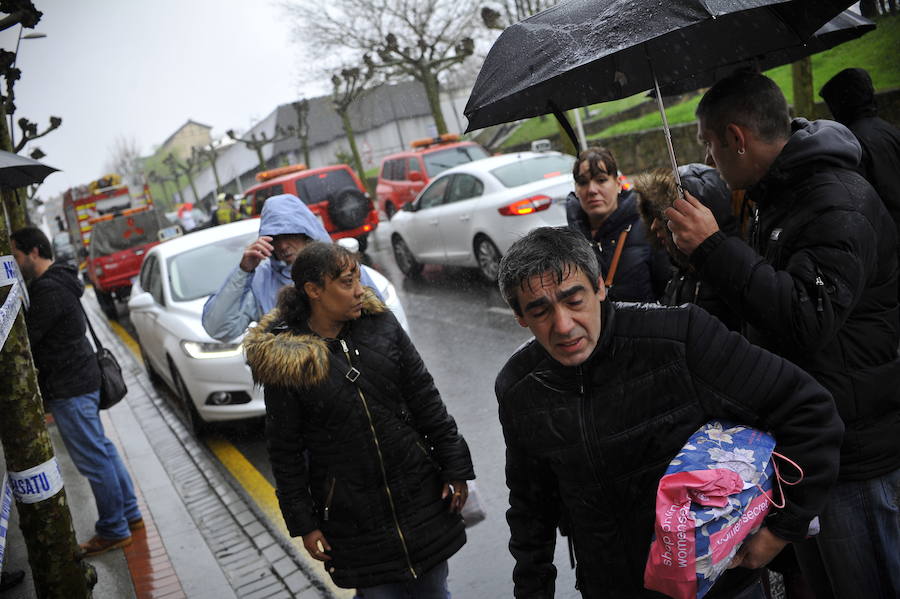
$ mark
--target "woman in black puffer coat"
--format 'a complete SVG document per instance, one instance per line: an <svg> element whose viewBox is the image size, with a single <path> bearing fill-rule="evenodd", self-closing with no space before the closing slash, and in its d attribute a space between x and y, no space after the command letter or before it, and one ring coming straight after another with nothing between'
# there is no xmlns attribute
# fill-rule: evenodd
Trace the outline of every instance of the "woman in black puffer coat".
<svg viewBox="0 0 900 599"><path fill-rule="evenodd" d="M341 246L312 242L298 255L291 271L295 286L282 289L278 304L244 339L246 355L256 381L264 385L267 411L266 437L281 510L291 536L302 536L307 552L324 564L338 587L363 589L367 596L394 596L398 585L419 597L446 597L447 561L467 540L459 512L467 497L467 480L475 479L469 451L414 346L389 310L360 281L357 259Z"/></svg>
<svg viewBox="0 0 900 599"><path fill-rule="evenodd" d="M610 299L616 301L657 303L673 273L666 252L650 246L638 212L634 193L624 189L619 179L616 161L608 149L595 146L582 151L574 165L575 192L569 194L566 203L567 222L569 227L590 241L597 257ZM623 244L615 271L611 273L617 246Z"/></svg>

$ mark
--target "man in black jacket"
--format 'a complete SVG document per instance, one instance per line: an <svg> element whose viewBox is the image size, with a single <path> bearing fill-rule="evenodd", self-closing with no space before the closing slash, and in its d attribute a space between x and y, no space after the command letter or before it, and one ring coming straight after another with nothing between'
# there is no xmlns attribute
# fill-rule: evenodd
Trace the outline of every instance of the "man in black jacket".
<svg viewBox="0 0 900 599"><path fill-rule="evenodd" d="M642 578L653 530L657 486L668 465L692 434L710 419L725 419L773 432L780 452L800 464L806 474L798 485L785 490L785 507L769 514L758 534L747 540L732 562L735 567L714 585L708 597L760 597L759 569L789 542L803 539L814 516L821 511L829 488L837 474L838 449L842 427L829 394L808 375L790 363L750 344L697 306L664 307L609 303L594 253L584 238L567 229L539 228L515 243L501 261L499 284L520 325L529 328L535 337L512 356L496 378L496 391L507 450L506 476L510 492L510 549L516 561L513 577L516 597L553 597L556 571L553 562L556 524L565 509L578 563L576 577L584 598L661 597L643 588Z"/></svg>
<svg viewBox="0 0 900 599"><path fill-rule="evenodd" d="M80 304L83 286L73 265L54 263L49 240L38 228L27 227L18 230L11 235L13 254L28 285L30 306L26 314L26 323L32 355L38 372L38 382L46 409L51 412L68 451L80 473L89 480L95 499L99 517L95 527L96 535L80 546L86 558L112 550L132 543L131 531L144 526L130 477L114 445L105 435L99 413L100 372L95 353L86 336L85 314Z"/></svg>
<svg viewBox="0 0 900 599"><path fill-rule="evenodd" d="M819 597L900 597L900 364L896 353L900 338L897 296L897 240L894 225L873 187L857 172L861 154L859 143L846 127L831 121L790 120L785 99L774 82L762 75L741 71L713 85L698 105L698 134L730 188L744 190L757 209L750 245L720 232L711 213L692 197L677 201L666 213L678 247L687 255L703 280L708 281L743 318L748 339L801 366L831 392L846 429L841 452L840 478L821 517L821 535L796 547L800 563Z"/></svg>
<svg viewBox="0 0 900 599"><path fill-rule="evenodd" d="M860 172L872 185L879 194L896 226L900 239L900 129L879 118L872 80L863 68L847 68L838 73L823 86L820 92L835 119L849 128L860 143L862 150L862 157L859 167Z"/></svg>

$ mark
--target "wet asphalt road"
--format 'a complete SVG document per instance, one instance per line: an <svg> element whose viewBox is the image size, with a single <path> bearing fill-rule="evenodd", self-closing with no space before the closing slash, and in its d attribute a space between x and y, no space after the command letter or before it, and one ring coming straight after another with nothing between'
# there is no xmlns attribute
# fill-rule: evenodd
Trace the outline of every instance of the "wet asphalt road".
<svg viewBox="0 0 900 599"><path fill-rule="evenodd" d="M488 515L487 519L468 530L468 543L450 560L450 590L454 597L482 599L512 597L511 577L513 562L507 548L509 536L505 516L508 499L504 473L504 445L498 419L493 387L495 375L508 356L531 335L516 323L496 287L483 282L476 270L427 266L420 280L406 280L395 264L388 240L391 225L383 222L370 242L367 261L394 283L406 311L413 340L434 379L450 412L455 418L471 449L477 477L476 483ZM233 444L273 484L260 421L243 425L222 427L217 432ZM574 589L574 572L570 569L565 541L557 543L556 564L558 569L557 598L575 598L580 596ZM122 314L120 322L134 334L126 315Z"/></svg>

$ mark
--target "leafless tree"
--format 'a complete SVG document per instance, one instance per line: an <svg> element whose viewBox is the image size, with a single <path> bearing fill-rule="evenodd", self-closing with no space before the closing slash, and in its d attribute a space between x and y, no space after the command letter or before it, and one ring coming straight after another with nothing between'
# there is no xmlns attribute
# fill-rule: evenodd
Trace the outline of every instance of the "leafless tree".
<svg viewBox="0 0 900 599"><path fill-rule="evenodd" d="M445 133L447 129L439 98L441 74L463 61L473 53L474 43L470 35L476 18L478 0L334 0L324 5L317 0L285 0L284 8L297 22L296 37L319 56L323 49L341 57L341 62L366 54L377 58L376 66L393 78L417 80L423 84L438 133Z"/></svg>
<svg viewBox="0 0 900 599"><path fill-rule="evenodd" d="M259 172L267 170L267 164L262 149L267 145L288 139L292 137L296 134L296 128L293 126L283 127L276 125L274 135L270 138L265 131L259 133L251 132L249 137L241 137L232 130L226 131L226 135L233 140L245 144L245 146L255 151L259 162Z"/></svg>
<svg viewBox="0 0 900 599"><path fill-rule="evenodd" d="M304 163L308 167L312 167L310 160L309 143L309 125L308 121L309 113L309 101L304 98L291 104L295 111L297 116L297 120L296 131L303 155Z"/></svg>
<svg viewBox="0 0 900 599"><path fill-rule="evenodd" d="M558 0L501 0L488 3L482 6L480 14L483 22L488 29L503 29L510 25L526 18L556 4Z"/></svg>
<svg viewBox="0 0 900 599"><path fill-rule="evenodd" d="M349 144L355 168L361 180L366 181L365 172L355 139L349 112L351 105L369 89L375 74L375 66L369 56L365 54L364 58L365 68L355 67L345 67L332 75L332 100L334 108L341 120L343 128Z"/></svg>
<svg viewBox="0 0 900 599"><path fill-rule="evenodd" d="M133 138L118 136L110 149L105 169L108 172L119 174L131 185L142 185L144 180L143 171L143 162L137 141Z"/></svg>

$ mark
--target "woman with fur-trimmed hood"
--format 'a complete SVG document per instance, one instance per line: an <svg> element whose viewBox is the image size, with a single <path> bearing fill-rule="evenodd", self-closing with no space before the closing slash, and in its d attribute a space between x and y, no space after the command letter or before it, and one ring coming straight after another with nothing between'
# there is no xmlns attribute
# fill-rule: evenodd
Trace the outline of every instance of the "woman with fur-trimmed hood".
<svg viewBox="0 0 900 599"><path fill-rule="evenodd" d="M468 446L455 425L418 353L396 319L371 290L361 285L359 264L352 254L338 245L315 242L307 246L297 257L290 272L294 285L282 289L277 306L244 339L245 352L256 382L265 386L267 444L281 510L291 536L302 536L305 547L312 557L323 562L338 587L364 589L366 597L395 597L408 590L416 597L446 597L447 560L467 541L459 512L467 499L467 480L475 479Z"/></svg>
<svg viewBox="0 0 900 599"><path fill-rule="evenodd" d="M664 214L678 197L678 191L674 176L670 169L656 169L633 178L638 207L651 247L665 249L676 269L668 283L660 302L664 305L677 305L692 303L700 306L722 321L730 330L740 331L741 320L710 285L702 283L687 258L675 245ZM732 214L730 190L714 168L696 162L678 167L683 188L711 210L721 230L727 235L738 235L737 218Z"/></svg>

